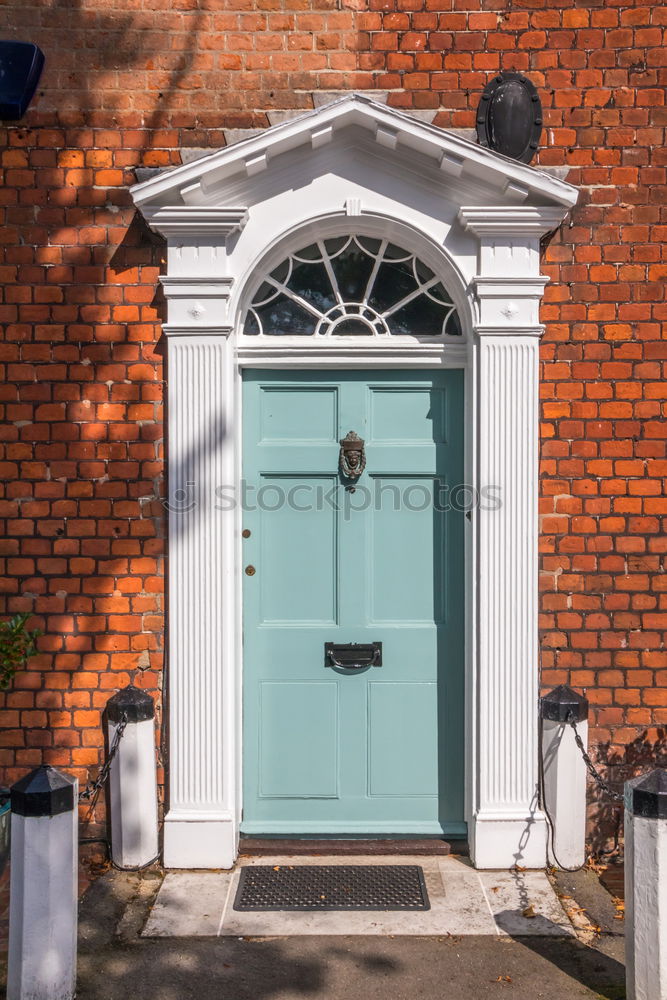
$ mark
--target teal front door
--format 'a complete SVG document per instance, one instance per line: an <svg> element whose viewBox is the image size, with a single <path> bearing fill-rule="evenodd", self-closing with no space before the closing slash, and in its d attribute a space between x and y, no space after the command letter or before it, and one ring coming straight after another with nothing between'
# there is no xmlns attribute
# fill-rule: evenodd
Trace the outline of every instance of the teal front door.
<svg viewBox="0 0 667 1000"><path fill-rule="evenodd" d="M244 754L243 832L270 834L464 834L464 514L458 486L463 483L463 373L454 370L442 372L382 371L282 372L246 371L243 386ZM382 663L361 668L337 667L325 653L325 643L369 644L382 643ZM357 480L340 475L339 440L352 430L365 440L366 466Z"/></svg>

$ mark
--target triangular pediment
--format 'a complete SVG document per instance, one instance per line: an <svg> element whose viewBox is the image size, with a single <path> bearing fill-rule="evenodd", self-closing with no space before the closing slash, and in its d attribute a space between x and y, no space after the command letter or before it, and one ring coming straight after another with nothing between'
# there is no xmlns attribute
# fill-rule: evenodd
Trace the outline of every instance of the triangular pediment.
<svg viewBox="0 0 667 1000"><path fill-rule="evenodd" d="M267 190L267 180L278 186L290 183L290 176L316 169L327 169L327 154L334 151L339 161L347 156L365 157L380 170L410 173L437 190L439 183L461 204L522 204L558 208L565 212L577 202L577 189L543 170L529 166L484 148L454 132L444 130L354 93L181 166L163 172L131 189L135 203L148 218L164 206L207 206L225 204L251 204L253 189Z"/></svg>

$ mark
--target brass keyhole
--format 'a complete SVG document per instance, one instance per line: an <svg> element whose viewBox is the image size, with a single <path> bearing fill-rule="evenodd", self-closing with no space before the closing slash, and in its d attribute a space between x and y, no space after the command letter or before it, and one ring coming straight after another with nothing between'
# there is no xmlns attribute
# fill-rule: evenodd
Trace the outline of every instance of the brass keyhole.
<svg viewBox="0 0 667 1000"><path fill-rule="evenodd" d="M251 535L251 531L248 529L244 529L242 532L242 537L245 538L249 538Z"/></svg>
<svg viewBox="0 0 667 1000"><path fill-rule="evenodd" d="M256 570L254 566L252 565L248 565L245 569L245 571L246 575L251 576L255 575Z"/></svg>

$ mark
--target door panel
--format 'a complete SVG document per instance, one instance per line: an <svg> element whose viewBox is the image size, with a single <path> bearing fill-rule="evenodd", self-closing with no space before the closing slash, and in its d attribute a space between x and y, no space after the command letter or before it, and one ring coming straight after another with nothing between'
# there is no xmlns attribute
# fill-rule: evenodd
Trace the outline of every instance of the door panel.
<svg viewBox="0 0 667 1000"><path fill-rule="evenodd" d="M371 385L370 390L370 432L374 442L419 443L427 444L444 442L445 431L443 397L429 386L412 387Z"/></svg>
<svg viewBox="0 0 667 1000"><path fill-rule="evenodd" d="M373 797L381 796L430 796L437 787L438 751L437 686L435 682L415 682L369 682L369 711L368 730L369 752L369 795ZM414 720L419 720L418 728L414 724Z"/></svg>
<svg viewBox="0 0 667 1000"><path fill-rule="evenodd" d="M244 376L244 479L246 490L244 565L256 566L256 574L244 577L244 831L270 833L464 833L463 810L463 512L444 509L445 487L463 482L462 372L246 372ZM383 665L358 671L325 666L324 643L329 642L383 642ZM352 493L338 474L339 439L353 429L365 439L367 464Z"/></svg>
<svg viewBox="0 0 667 1000"><path fill-rule="evenodd" d="M305 441L331 441L337 430L337 407L338 395L335 387L285 387L275 386L265 388L261 396L260 439L262 443L279 441L285 444L296 440Z"/></svg>
<svg viewBox="0 0 667 1000"><path fill-rule="evenodd" d="M260 687L260 795L264 797L338 797L338 689L336 684L324 681L292 682L264 681ZM298 724L293 717L293 708L299 705Z"/></svg>
<svg viewBox="0 0 667 1000"><path fill-rule="evenodd" d="M406 477L398 478L386 476L383 480L383 489L393 491L371 516L370 545L367 569L370 579L368 611L371 622L384 623L418 622L439 624L443 622L446 587L446 578L440 556L444 546L443 532L433 514L434 488L433 480L425 477Z"/></svg>
<svg viewBox="0 0 667 1000"><path fill-rule="evenodd" d="M336 622L338 527L336 513L328 507L320 510L299 501L317 495L317 487L335 487L335 478L301 476L279 477L268 475L261 477L259 501L267 509L265 515L268 530L262 531L259 564L259 584L261 595L260 623L264 625L283 623L293 625L300 624L332 623ZM292 504L281 500L289 497L303 509L295 510Z"/></svg>

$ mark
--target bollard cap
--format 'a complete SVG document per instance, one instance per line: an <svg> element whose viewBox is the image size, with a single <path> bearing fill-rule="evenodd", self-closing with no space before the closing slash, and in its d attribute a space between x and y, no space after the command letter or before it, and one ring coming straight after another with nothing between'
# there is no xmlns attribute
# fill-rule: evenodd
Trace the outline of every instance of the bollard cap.
<svg viewBox="0 0 667 1000"><path fill-rule="evenodd" d="M148 693L132 685L129 685L111 697L107 703L108 718L110 722L119 723L124 713L129 724L154 719L154 701Z"/></svg>
<svg viewBox="0 0 667 1000"><path fill-rule="evenodd" d="M11 787L11 812L26 817L36 817L53 816L75 809L76 779L49 765L42 765L25 776Z"/></svg>
<svg viewBox="0 0 667 1000"><path fill-rule="evenodd" d="M587 699L567 685L559 685L541 699L541 717L546 720L566 723L570 711L576 722L585 721L588 717L589 704Z"/></svg>
<svg viewBox="0 0 667 1000"><path fill-rule="evenodd" d="M658 768L646 775L642 775L625 783L625 808L634 816L653 819L667 819L667 770Z"/></svg>

